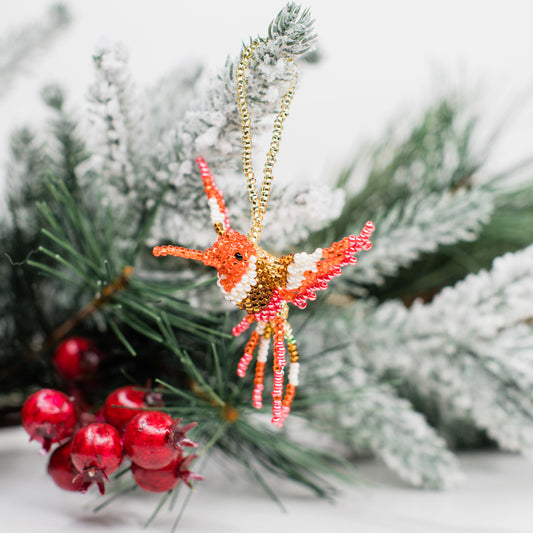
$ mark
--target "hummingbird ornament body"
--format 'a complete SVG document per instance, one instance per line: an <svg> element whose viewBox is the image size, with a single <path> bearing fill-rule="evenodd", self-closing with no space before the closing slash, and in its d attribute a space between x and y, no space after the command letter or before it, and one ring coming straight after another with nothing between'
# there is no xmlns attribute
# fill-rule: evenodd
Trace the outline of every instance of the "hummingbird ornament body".
<svg viewBox="0 0 533 533"><path fill-rule="evenodd" d="M374 229L372 222L367 222L359 235L350 235L324 249L318 248L312 253L302 252L276 257L257 245L272 183L272 168L277 154L282 127L294 92L294 82L283 98L281 109L274 123L274 132L267 159L260 196L257 195L255 179L251 165L251 144L250 121L246 100L245 72L254 50L261 41L256 40L243 51L237 74L237 100L241 117L243 140L243 167L247 182L251 207L252 228L247 236L231 228L229 216L222 193L217 187L205 160L199 156L197 160L210 209L211 220L218 235L217 241L205 251L196 250L170 245L154 247L153 254L158 257L171 255L200 261L218 270L218 285L226 299L247 313L231 332L237 337L256 322L237 368L238 375L243 378L257 349L257 355L252 401L255 408L262 408L265 369L272 342L273 354L272 424L282 427L290 411L298 384L299 355L291 327L288 321L289 303L304 309L308 300L316 300L316 291L327 289L329 281L342 273L341 267L357 263L355 253L372 248L370 237ZM284 378L288 361L288 380L284 391Z"/></svg>

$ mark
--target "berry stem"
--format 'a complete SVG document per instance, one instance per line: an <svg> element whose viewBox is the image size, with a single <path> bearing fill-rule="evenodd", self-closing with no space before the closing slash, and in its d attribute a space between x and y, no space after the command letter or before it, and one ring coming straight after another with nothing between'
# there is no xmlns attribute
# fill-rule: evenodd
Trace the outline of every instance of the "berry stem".
<svg viewBox="0 0 533 533"><path fill-rule="evenodd" d="M95 466L90 466L81 472L73 479L73 483L76 483L80 479L82 483L80 490L81 493L85 493L92 484L95 483L97 484L100 494L103 495L105 494L105 482L109 482L109 479L106 473L101 469Z"/></svg>
<svg viewBox="0 0 533 533"><path fill-rule="evenodd" d="M186 437L186 433L197 425L197 422L193 422L181 427L180 428L180 424L183 418L178 418L175 422L170 429L167 439L170 445L181 452L183 452L183 447L198 447L198 443L195 442Z"/></svg>

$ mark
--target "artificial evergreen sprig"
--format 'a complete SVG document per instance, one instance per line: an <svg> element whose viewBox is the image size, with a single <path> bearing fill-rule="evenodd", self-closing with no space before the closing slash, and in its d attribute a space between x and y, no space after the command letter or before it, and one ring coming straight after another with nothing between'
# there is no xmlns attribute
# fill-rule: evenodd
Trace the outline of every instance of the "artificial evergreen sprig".
<svg viewBox="0 0 533 533"><path fill-rule="evenodd" d="M414 383L419 394L432 397L446 415L445 420L468 417L477 427L485 430L502 448L529 453L533 443L533 406L530 401L533 373L529 354L533 344L533 332L531 325L532 247L496 259L491 270L472 274L451 288L446 289L429 304L416 303L408 310L396 302L384 304L371 313L368 324L374 323L365 342L360 344L367 360L381 373L388 370L400 374L408 383ZM377 342L377 331L387 325L388 337Z"/></svg>
<svg viewBox="0 0 533 533"><path fill-rule="evenodd" d="M369 151L362 151L354 162L339 179L338 186L345 188L349 195L342 213L328 228L318 233L315 239L328 240L351 230L370 216L376 223L376 237L381 243L368 258L361 258L359 268L351 271L343 281L356 287L360 285L383 285L388 277L396 276L401 269L408 268L421 257L435 253L444 246L476 239L494 210L494 196L487 192L476 177L483 163L481 152L474 149L476 119L456 97L448 96L439 101L424 112L408 133L398 132L399 127L393 128L378 145ZM363 189L355 192L354 187L362 181L366 184Z"/></svg>
<svg viewBox="0 0 533 533"><path fill-rule="evenodd" d="M89 194L94 196L95 200L113 210L115 222L119 224L120 232L116 243L131 246L139 229L140 220L147 209L156 202L157 191L150 191L142 164L143 153L141 142L142 117L139 111L141 107L127 69L127 52L122 45L102 45L93 56L96 78L89 90L89 146L92 154L88 169L81 179Z"/></svg>
<svg viewBox="0 0 533 533"><path fill-rule="evenodd" d="M477 238L494 211L493 196L479 187L469 189L458 189L453 191L426 193L414 192L407 198L388 209L379 209L376 217L379 222L380 234L380 246L374 252L370 258L363 262L358 273L353 273L347 283L358 285L383 285L386 279L396 275L403 268L408 268L423 255L434 253L442 247L462 242L470 242Z"/></svg>
<svg viewBox="0 0 533 533"><path fill-rule="evenodd" d="M319 373L312 367L308 371L311 376L316 376L313 386L316 395L325 390L326 402L314 404L302 412L312 425L321 427L337 444L342 443L350 452L360 456L371 455L380 459L392 470L410 484L424 488L441 489L453 487L463 479L457 460L445 441L428 422L423 414L416 411L410 401L401 397L393 385L394 380L388 376L378 379L359 354L357 346L352 346L339 350L334 350L313 359L312 364L319 366L326 365L329 371L324 375ZM334 326L331 331L338 333Z"/></svg>
<svg viewBox="0 0 533 533"><path fill-rule="evenodd" d="M59 208L51 209L49 204L41 204L41 211L51 228L43 232L52 241L56 251L42 245L39 249L42 253L56 261L59 265L49 265L33 259L27 261L28 266L38 268L49 275L77 286L88 293L102 294L107 286L112 286L121 275L125 266L113 252L114 238L110 227L106 233L99 233L94 226L89 213L80 206L62 182L49 182L49 189L62 212L62 216L53 215ZM160 313L164 311L166 320L176 327L182 327L191 332L216 332L189 318L200 319L201 314L186 303L171 296L167 287L166 291L157 290L157 286L150 282L146 284L138 280L128 280L127 285L118 293L113 295L98 307L111 328L117 332L128 349L134 354L135 350L120 333L117 323L122 323L157 342L163 341L159 326L162 321ZM156 301L160 308L159 314L153 307ZM205 320L213 322L215 320L204 315ZM174 286L174 292L179 287Z"/></svg>
<svg viewBox="0 0 533 533"><path fill-rule="evenodd" d="M452 94L439 99L422 114L406 134L404 125L395 125L374 148L361 150L354 162L340 176L337 186L346 189L347 197L343 211L333 223L313 236L311 242L318 244L345 234L370 217L376 221L376 243L373 253L361 258L357 269L353 269L341 281L350 292L359 293L362 285L381 299L399 297L410 303L417 295L428 299L443 286L453 284L472 271L489 267L495 257L528 245L533 239L531 220L532 194L527 176L531 171L531 159L526 159L496 174L486 170L490 147L480 140L479 117L473 113L465 101ZM360 190L356 186L362 182L366 185Z"/></svg>
<svg viewBox="0 0 533 533"><path fill-rule="evenodd" d="M468 440L457 432L470 427L485 431L501 448L530 454L533 442L533 406L530 400L533 383L533 372L529 355L533 346L533 329L531 324L532 247L495 259L492 270L472 274L452 287L446 288L429 303L418 301L407 309L402 302L393 300L381 304L360 301L341 311L345 321L328 322L328 328L322 330L325 340L342 337L352 344L340 362L329 356L330 376L336 388L355 387L381 380L395 382L378 388L370 386L350 401L339 402L333 409L329 404L318 416L335 426L341 438L356 450L369 449L403 477L414 484L436 488L448 486L459 479L457 466L442 440L401 396L411 397L450 445Z"/></svg>
<svg viewBox="0 0 533 533"><path fill-rule="evenodd" d="M429 302L447 285L452 285L467 273L489 265L495 256L526 246L533 241L530 221L533 202L527 173L531 172L530 158L497 175L488 175L484 168L487 151L474 151L477 121L455 98L446 98L430 108L400 144L389 138L340 177L339 184L347 188L349 194L343 214L327 229L314 236L327 239L347 231L355 221L370 216L377 221L377 236L373 252L360 260L359 268L351 271L342 287L365 298L344 312L338 308L338 321L318 320L326 325L314 339L313 347L323 344L328 368L334 369L324 377L343 391L367 385L365 391L348 401L340 401L317 417L330 424L330 430L357 452L367 450L381 458L403 478L416 485L437 488L453 485L460 479L457 463L446 446L471 446L488 441L479 430L487 431L501 446L528 452L531 407L524 406L529 390L508 379L509 370L490 372L481 394L478 402L465 398L466 391L473 391L472 380L488 373L485 365L493 366L489 353L505 360L512 368L524 366L518 360L530 333L501 330L502 345L495 341L484 347L477 345L475 358L469 347L479 333L460 343L465 359L459 358L449 367L455 340L439 338L438 327L466 332L468 323L478 323L471 314L487 306L461 294L454 305L467 315L462 316L450 307L446 315L432 316L432 306L441 300L439 295L431 305L415 304L417 316L404 306L420 298ZM441 401L435 380L450 374L454 368L454 383L447 380L439 385L456 400L473 406L463 409ZM502 408L509 423L500 432L488 422L490 413ZM505 267L499 269L500 291L506 291L505 283L529 284L526 273L520 280L505 279L504 271L511 268L509 258ZM330 354L327 348L341 337L352 346ZM349 192L366 171L369 180L360 192ZM404 357L413 367L399 371L394 366ZM520 339L517 346L504 345L503 339ZM494 317L505 312L503 306L495 304ZM420 323L432 324L430 331L420 332ZM521 328L527 327L528 313L524 312ZM412 332L402 317L412 317ZM415 350L411 343L420 334L420 343ZM387 362L384 366L374 366L383 356ZM396 335L405 336L405 346ZM345 306L349 300L337 300ZM515 426L523 428L518 435Z"/></svg>
<svg viewBox="0 0 533 533"><path fill-rule="evenodd" d="M167 180L168 187L163 204L158 212L149 243L153 245L170 238L176 239L173 228L179 227L178 243L185 245L207 246L212 238L205 230L202 218L207 219L208 215L203 192L195 175L194 159L200 154L207 160L215 175L237 171L233 180L225 179L224 188L228 204L243 206L234 216L235 226L245 228L248 222L248 211L245 206L240 165L240 152L241 123L237 107L235 88L235 70L238 60L228 60L222 72L211 80L201 99L197 99L177 124L160 139L152 159L156 165L158 178ZM292 3L284 7L271 26L268 39L261 38L249 67L250 74L247 84L247 92L255 135L261 134L278 111L277 106L294 76L294 63L286 59L303 55L310 50L315 38L310 12ZM318 202L304 188L300 200L308 202L304 207L317 207ZM331 194L330 204L338 206L340 193L323 192L322 202ZM280 204L287 206L286 196L278 195L272 198L274 206L278 200L286 200ZM277 224L270 233L271 237L276 234ZM266 231L267 240L269 230L267 226Z"/></svg>
<svg viewBox="0 0 533 533"><path fill-rule="evenodd" d="M237 62L229 59L221 72L207 81L200 78L197 69L178 71L144 94L136 88L129 75L127 53L121 45L105 44L94 54L96 78L89 95L89 127L88 145L93 154L80 179L94 197L94 202L112 203L115 214L115 224L121 224L117 245L129 248L140 242L138 228L142 221L155 217L155 221L146 232L145 242L151 246L170 238L182 244L207 247L211 238L202 221L208 212L200 182L197 178L194 162L197 155L204 156L216 173L236 172L225 186L228 202L241 207L234 218L237 227L247 227L248 213L245 204L241 173L236 162L240 160L240 122L236 101L234 73ZM262 38L250 66L248 93L254 125L254 135L260 134L277 112L277 103L286 90L294 74L294 64L287 59L308 53L315 39L310 12L292 3L283 8L271 25L267 38ZM269 224L266 229L266 240L281 250L334 219L342 205L343 195L324 186L317 192L316 187L308 185L275 191L270 200L274 215L286 216L296 194L300 211L291 219L298 224L294 231L281 231L278 223ZM309 216L314 212L321 216Z"/></svg>

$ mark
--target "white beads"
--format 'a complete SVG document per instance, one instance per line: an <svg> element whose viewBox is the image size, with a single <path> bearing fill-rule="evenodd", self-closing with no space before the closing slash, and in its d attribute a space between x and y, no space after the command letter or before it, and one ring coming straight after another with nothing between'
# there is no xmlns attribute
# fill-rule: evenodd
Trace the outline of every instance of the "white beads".
<svg viewBox="0 0 533 533"><path fill-rule="evenodd" d="M251 256L248 260L248 267L238 283L229 291L225 290L221 283L222 278L220 274L217 283L226 299L237 306L246 298L252 287L257 284L257 268L256 263L257 259L255 256Z"/></svg>
<svg viewBox="0 0 533 533"><path fill-rule="evenodd" d="M289 383L290 383L296 387L299 383L299 362L291 362L289 369L288 377Z"/></svg>
<svg viewBox="0 0 533 533"><path fill-rule="evenodd" d="M268 358L270 343L270 338L262 337L260 343L258 351L257 361L259 362L266 363L266 362Z"/></svg>
<svg viewBox="0 0 533 533"><path fill-rule="evenodd" d="M225 221L226 217L224 213L220 210L217 199L214 197L210 197L212 198L208 198L208 204L210 208L210 214L211 220L213 224L218 224L216 223L222 224L223 230L227 230Z"/></svg>
<svg viewBox="0 0 533 533"><path fill-rule="evenodd" d="M318 263L322 257L323 248L318 248L311 254L303 252L294 254L292 263L288 265L287 270L288 271L287 284L286 288L290 290L298 288L303 282L307 271L316 272Z"/></svg>

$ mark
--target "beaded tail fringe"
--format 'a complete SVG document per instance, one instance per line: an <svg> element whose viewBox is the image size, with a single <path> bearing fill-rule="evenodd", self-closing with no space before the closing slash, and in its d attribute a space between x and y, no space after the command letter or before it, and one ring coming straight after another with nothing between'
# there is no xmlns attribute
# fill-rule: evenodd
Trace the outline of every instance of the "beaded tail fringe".
<svg viewBox="0 0 533 533"><path fill-rule="evenodd" d="M272 320L258 322L256 329L251 334L243 355L238 365L237 374L243 378L258 346L258 352L255 370L254 387L252 395L253 406L257 409L261 409L263 405L264 375L272 338L274 347L273 354L272 424L283 427L284 422L290 412L298 383L299 359L298 352L291 328L287 320L286 303L278 315ZM287 362L285 357L288 351L290 363L286 388L283 396L284 375ZM239 335L243 330L241 323L232 330L235 335ZM250 322L246 320L248 326Z"/></svg>

